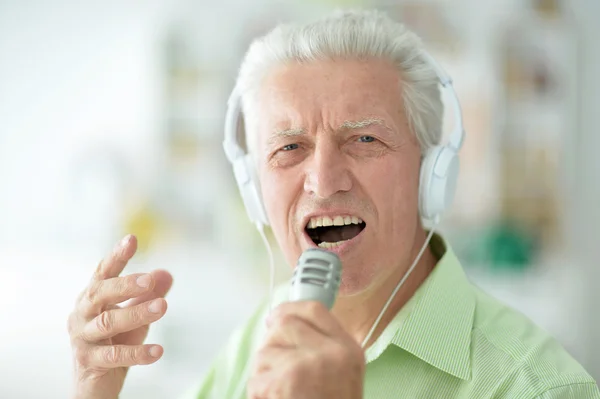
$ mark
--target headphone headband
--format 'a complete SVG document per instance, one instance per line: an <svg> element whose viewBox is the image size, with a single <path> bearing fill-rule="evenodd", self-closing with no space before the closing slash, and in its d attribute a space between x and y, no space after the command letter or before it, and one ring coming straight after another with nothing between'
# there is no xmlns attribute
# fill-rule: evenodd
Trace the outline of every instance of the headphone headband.
<svg viewBox="0 0 600 399"><path fill-rule="evenodd" d="M427 52L423 50L421 54L426 61L434 70L442 87L448 90L451 97L451 103L455 119L455 127L450 136L448 145L458 151L461 147L463 142L465 133L464 131L461 106L453 86L453 80L436 60Z"/></svg>

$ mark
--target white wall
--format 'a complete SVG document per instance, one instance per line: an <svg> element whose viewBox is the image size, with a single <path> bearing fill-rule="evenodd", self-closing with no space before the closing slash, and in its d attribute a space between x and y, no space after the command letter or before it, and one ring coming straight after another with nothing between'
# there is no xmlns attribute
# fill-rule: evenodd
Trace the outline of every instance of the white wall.
<svg viewBox="0 0 600 399"><path fill-rule="evenodd" d="M67 181L75 154L80 153L82 149L107 143L119 149L132 161L132 174L152 171L152 165L143 163L150 158L141 156L155 151L157 119L153 118L157 105L157 77L153 38L160 33L152 23L157 20L158 3L122 2L81 3L68 1L44 2L24 1L0 4L0 115L0 180L4 189L0 198L0 236L4 244L20 245L25 237L45 241L64 231L49 230L64 225L63 218L69 215ZM47 209L57 210L51 214Z"/></svg>

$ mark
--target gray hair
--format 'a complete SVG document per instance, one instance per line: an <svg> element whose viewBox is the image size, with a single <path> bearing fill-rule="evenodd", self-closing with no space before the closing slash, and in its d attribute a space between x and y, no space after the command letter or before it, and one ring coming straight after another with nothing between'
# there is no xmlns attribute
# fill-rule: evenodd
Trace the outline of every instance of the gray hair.
<svg viewBox="0 0 600 399"><path fill-rule="evenodd" d="M391 61L397 68L402 80L401 87L405 110L410 127L416 136L423 153L432 146L437 145L441 139L443 112L443 104L440 96L439 81L434 68L423 56L423 46L419 37L408 29L404 25L393 20L381 11L372 10L368 11L338 11L328 16L306 24L281 24L265 35L257 39L250 45L240 68L237 85L242 94L242 107L244 111L246 129L251 130L256 124L253 117L252 107L261 82L272 67L291 62L306 62L337 58L352 59L377 58ZM250 152L253 152L254 140L245 137Z"/></svg>

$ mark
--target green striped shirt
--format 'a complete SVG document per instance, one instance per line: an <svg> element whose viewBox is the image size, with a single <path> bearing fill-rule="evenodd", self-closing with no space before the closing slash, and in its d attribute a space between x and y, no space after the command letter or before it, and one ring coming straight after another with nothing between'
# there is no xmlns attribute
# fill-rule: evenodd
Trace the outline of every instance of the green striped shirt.
<svg viewBox="0 0 600 399"><path fill-rule="evenodd" d="M439 260L431 274L387 327L377 340L365 353L367 362L364 389L364 399L405 398L465 398L556 399L560 398L587 399L600 399L600 395L596 383L576 361L550 336L520 313L504 305L481 291L469 282L451 248L438 236L433 237L431 247ZM265 307L257 311L244 327L238 330L216 360L199 388L194 389L188 397L199 399L245 399L244 385L252 355L259 345L264 332ZM284 302L288 287L282 287L277 296L279 302Z"/></svg>

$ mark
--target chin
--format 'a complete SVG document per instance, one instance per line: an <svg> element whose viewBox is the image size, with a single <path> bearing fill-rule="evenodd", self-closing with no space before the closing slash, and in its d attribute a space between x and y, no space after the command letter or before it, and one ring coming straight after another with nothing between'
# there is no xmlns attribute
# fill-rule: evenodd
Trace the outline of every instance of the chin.
<svg viewBox="0 0 600 399"><path fill-rule="evenodd" d="M371 288L373 283L373 273L367 273L362 272L357 273L347 272L342 274L342 278L339 289L339 296L348 297L355 296L363 293Z"/></svg>

